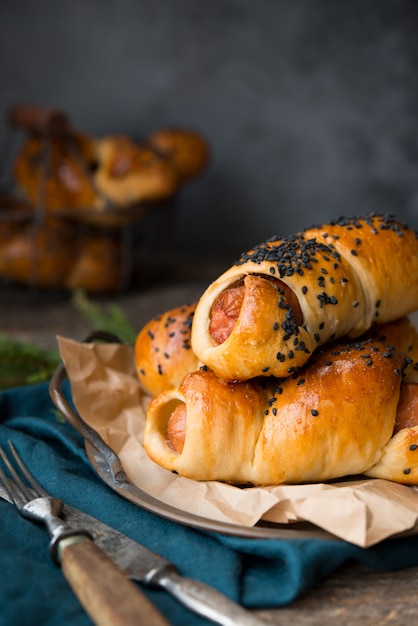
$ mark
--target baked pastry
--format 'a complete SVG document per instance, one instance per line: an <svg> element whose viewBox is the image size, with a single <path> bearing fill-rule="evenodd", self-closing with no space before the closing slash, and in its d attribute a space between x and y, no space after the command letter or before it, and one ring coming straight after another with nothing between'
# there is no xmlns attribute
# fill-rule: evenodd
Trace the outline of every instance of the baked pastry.
<svg viewBox="0 0 418 626"><path fill-rule="evenodd" d="M9 245L10 241L15 235L19 234L26 225L30 222L33 217L33 212L31 207L24 201L19 198L12 196L8 193L0 190L0 247Z"/></svg>
<svg viewBox="0 0 418 626"><path fill-rule="evenodd" d="M91 175L97 164L96 142L84 133L74 131L70 134L47 136L34 133L28 135L19 152L12 168L12 176L19 190L30 203L35 207L39 206L49 212L77 209L84 209L92 207L98 202Z"/></svg>
<svg viewBox="0 0 418 626"><path fill-rule="evenodd" d="M49 217L42 223L31 222L13 236L7 243L0 246L0 276L10 279L23 284L46 288L53 288L62 287L73 262L73 254L75 242L75 232L71 225L53 217Z"/></svg>
<svg viewBox="0 0 418 626"><path fill-rule="evenodd" d="M142 389L147 394L154 396L166 389L176 388L186 374L199 368L199 362L192 350L190 341L193 316L196 304L194 303L174 308L150 320L141 330L138 334L135 343L135 362L137 372Z"/></svg>
<svg viewBox="0 0 418 626"><path fill-rule="evenodd" d="M177 389L164 391L149 403L144 438L145 448L151 459L166 469L195 480L216 480L257 485L316 482L373 471L381 463L394 431L401 390L404 356L380 343L369 341L335 344L317 352L300 372L285 379L260 378L244 382L225 382L205 368L186 375ZM408 464L403 466L402 474L391 472L389 463L385 477L407 483L418 482L418 451L412 454L418 446L418 427L407 428L409 449Z"/></svg>
<svg viewBox="0 0 418 626"><path fill-rule="evenodd" d="M106 137L98 141L98 167L94 177L97 188L105 196L117 207L125 207L135 203L159 201L173 196L177 188L178 182L177 173L168 159L145 144L138 143L126 136L119 135Z"/></svg>
<svg viewBox="0 0 418 626"><path fill-rule="evenodd" d="M121 239L110 231L105 233L98 230L87 230L78 232L77 241L73 249L74 260L68 274L65 278L65 287L70 290L81 289L92 294L99 294L118 290L127 284L129 267L124 267L124 255L122 249Z"/></svg>
<svg viewBox="0 0 418 626"><path fill-rule="evenodd" d="M306 362L317 348L329 341L346 336L357 337L366 332L375 322L384 323L407 315L418 308L418 234L391 216L370 215L362 218L340 219L335 222L280 239L273 238L242 255L236 263L209 286L198 301L192 329L192 347L198 358L224 380L247 380L257 376L289 376Z"/></svg>
<svg viewBox="0 0 418 626"><path fill-rule="evenodd" d="M181 185L198 176L207 167L210 157L210 152L208 144L205 138L199 133L189 129L177 128L171 127L158 130L148 136L148 140L153 149L167 158L174 167L178 175L178 180Z"/></svg>
<svg viewBox="0 0 418 626"><path fill-rule="evenodd" d="M406 316L398 320L384 324L376 324L366 333L365 338L370 338L389 345L404 354L407 358L407 365L404 378L409 382L418 382L418 332L414 324L411 319Z"/></svg>

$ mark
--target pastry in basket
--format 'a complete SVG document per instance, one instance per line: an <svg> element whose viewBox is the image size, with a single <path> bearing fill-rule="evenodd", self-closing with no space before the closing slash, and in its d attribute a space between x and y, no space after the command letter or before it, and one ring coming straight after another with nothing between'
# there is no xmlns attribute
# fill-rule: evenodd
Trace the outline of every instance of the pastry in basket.
<svg viewBox="0 0 418 626"><path fill-rule="evenodd" d="M96 142L87 135L77 131L68 134L47 136L40 134L32 133L28 135L19 152L13 166L13 178L20 192L31 202L34 207L40 207L49 211L64 211L74 209L86 209L92 207L97 201L96 192L92 183L92 175L97 163Z"/></svg>
<svg viewBox="0 0 418 626"><path fill-rule="evenodd" d="M259 377L250 381L226 382L205 368L186 375L178 388L162 392L151 401L148 408L144 439L145 448L151 459L166 469L195 480L214 480L257 485L316 482L352 475L366 474L404 483L418 483L418 423L417 406L409 401L403 406L402 401L406 388L415 399L418 385L402 383L405 356L379 342L366 341L336 343L319 349L299 373L283 379Z"/></svg>
<svg viewBox="0 0 418 626"><path fill-rule="evenodd" d="M198 358L224 380L247 380L257 376L288 376L305 363L314 352L328 341L346 336L359 337L376 322L385 323L407 315L418 308L418 234L391 216L372 215L359 218L345 218L280 239L272 238L246 253L228 270L210 285L200 298L195 314L192 331L192 347Z"/></svg>
<svg viewBox="0 0 418 626"><path fill-rule="evenodd" d="M191 348L191 329L195 307L195 303L187 305L180 306L170 310L150 320L138 333L135 344L135 359L136 369L142 389L146 394L154 396L164 390L176 387L187 373L198 369L200 363Z"/></svg>
<svg viewBox="0 0 418 626"><path fill-rule="evenodd" d="M162 128L149 135L148 140L151 146L161 154L165 155L170 161L178 174L179 183L183 184L199 175L206 167L209 161L210 156L210 152L208 144L205 138L199 133L190 129L176 128L172 127L170 128Z"/></svg>
<svg viewBox="0 0 418 626"><path fill-rule="evenodd" d="M53 288L62 287L73 262L73 256L75 241L75 231L71 225L53 217L48 217L43 223L31 222L11 237L9 241L0 246L0 276L28 285L47 288Z"/></svg>
<svg viewBox="0 0 418 626"><path fill-rule="evenodd" d="M0 190L0 248L5 245L9 244L12 237L21 232L24 227L30 222L33 216L32 210L29 204L23 200Z"/></svg>
<svg viewBox="0 0 418 626"><path fill-rule="evenodd" d="M98 230L88 229L78 233L77 241L74 247L74 261L65 281L65 287L72 290L77 289L82 289L91 294L99 294L118 290L127 284L128 276L124 274L124 268L129 267L124 262L124 256L120 237L111 232L102 232Z"/></svg>
<svg viewBox="0 0 418 626"><path fill-rule="evenodd" d="M170 161L147 145L139 143L126 136L119 135L106 137L98 141L98 166L94 179L98 190L108 198L115 206L124 207L137 203L159 201L173 196L178 186L178 176Z"/></svg>

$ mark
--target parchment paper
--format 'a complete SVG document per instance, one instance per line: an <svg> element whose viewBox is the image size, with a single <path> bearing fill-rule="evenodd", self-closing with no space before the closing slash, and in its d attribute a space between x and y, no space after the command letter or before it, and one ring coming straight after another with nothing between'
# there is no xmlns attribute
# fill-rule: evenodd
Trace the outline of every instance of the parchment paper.
<svg viewBox="0 0 418 626"><path fill-rule="evenodd" d="M146 408L150 399L141 392L135 368L133 348L122 344L82 343L58 336L59 350L69 378L74 405L84 421L97 431L118 456L130 481L162 502L208 519L253 527L261 519L278 523L291 523L297 521L308 521L342 539L363 547L368 547L396 534L413 529L418 523L418 491L414 488L379 479L347 480L326 484L286 485L262 488L240 488L218 482L198 482L178 476L162 468L149 459L143 448L143 432L146 416Z"/></svg>

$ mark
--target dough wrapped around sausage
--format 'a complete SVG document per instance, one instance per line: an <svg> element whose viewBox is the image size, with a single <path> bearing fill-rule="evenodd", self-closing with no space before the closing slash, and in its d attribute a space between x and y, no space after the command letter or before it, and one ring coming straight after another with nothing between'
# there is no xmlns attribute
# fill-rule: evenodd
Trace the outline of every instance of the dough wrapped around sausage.
<svg viewBox="0 0 418 626"><path fill-rule="evenodd" d="M91 182L90 177L97 164L97 149L96 140L85 134L78 131L74 131L67 135L51 137L48 142L42 135L32 134L28 136L18 154L13 166L13 178L23 196L35 207L41 200L43 208L50 212L59 212L70 209L86 209L93 206L96 202L96 193Z"/></svg>
<svg viewBox="0 0 418 626"><path fill-rule="evenodd" d="M121 208L141 202L156 202L172 197L176 192L178 185L178 176L173 166L165 156L158 153L147 144L136 142L132 138L121 135L116 135L103 138L97 142L98 159L99 165L93 179L99 191L116 206Z"/></svg>
<svg viewBox="0 0 418 626"><path fill-rule="evenodd" d="M257 485L314 482L369 472L382 461L395 428L405 357L381 343L368 341L350 344L336 344L319 351L299 373L283 379L263 378L239 382L226 382L205 368L187 375L177 389L161 392L149 405L144 436L145 449L152 460L167 469L195 480L216 480ZM418 428L406 428L400 423L398 436L404 431L408 431L409 458L401 458L402 470L391 473L394 462L388 464L385 477L402 482L418 482L418 451L414 453L413 445L418 445Z"/></svg>
<svg viewBox="0 0 418 626"><path fill-rule="evenodd" d="M210 157L210 149L207 141L200 133L190 129L172 127L159 129L148 136L148 141L154 150L163 155L171 162L177 172L179 183L182 185L197 176L207 167Z"/></svg>
<svg viewBox="0 0 418 626"><path fill-rule="evenodd" d="M310 229L289 237L268 240L242 256L235 264L208 287L199 300L192 328L192 347L198 358L224 380L248 380L257 376L288 377L305 363L313 352L328 341L347 336L355 338L363 334L376 322L385 323L407 315L418 308L418 235L412 229L389 216L372 215L361 218L341 219L330 224Z"/></svg>
<svg viewBox="0 0 418 626"><path fill-rule="evenodd" d="M134 348L136 369L142 389L149 395L154 396L164 390L177 387L186 374L195 370L199 367L199 361L191 348L191 329L196 303L192 303L172 309L150 320L137 335Z"/></svg>
<svg viewBox="0 0 418 626"><path fill-rule="evenodd" d="M376 324L366 333L365 338L373 339L391 346L398 351L403 353L407 358L407 365L404 378L409 382L414 382L418 383L418 333L416 327L410 318L406 316L398 320L384 324Z"/></svg>

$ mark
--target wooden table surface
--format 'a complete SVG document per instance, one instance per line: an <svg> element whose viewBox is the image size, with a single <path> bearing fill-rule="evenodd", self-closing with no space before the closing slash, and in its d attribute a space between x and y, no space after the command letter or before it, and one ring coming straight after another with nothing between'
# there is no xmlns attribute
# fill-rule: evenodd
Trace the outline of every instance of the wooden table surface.
<svg viewBox="0 0 418 626"><path fill-rule="evenodd" d="M268 623L286 626L313 626L344 625L381 626L385 625L410 626L418 619L418 566L393 573L379 573L368 569L356 563L347 563L326 579L319 583L303 597L283 608L257 611ZM79 340L83 339L91 329L83 316L76 311L68 294L40 293L30 289L4 285L1 288L0 331L17 338L27 340L42 347L56 348L56 334ZM216 270L197 277L192 274L180 280L171 277L169 281L146 286L129 292L93 298L95 302L104 307L110 304L118 306L124 312L134 328L139 329L153 316L176 306L195 301L211 279L217 276Z"/></svg>

